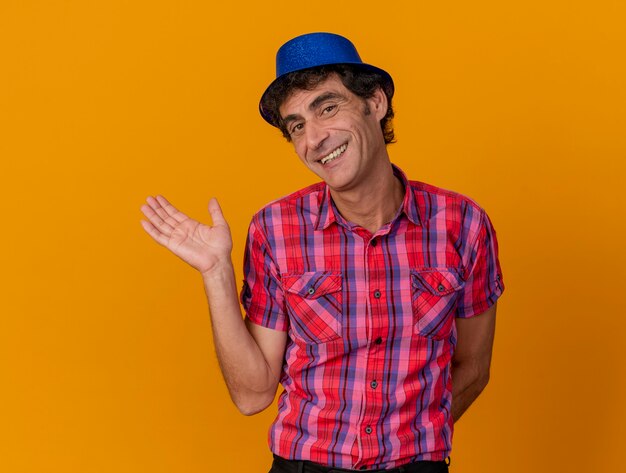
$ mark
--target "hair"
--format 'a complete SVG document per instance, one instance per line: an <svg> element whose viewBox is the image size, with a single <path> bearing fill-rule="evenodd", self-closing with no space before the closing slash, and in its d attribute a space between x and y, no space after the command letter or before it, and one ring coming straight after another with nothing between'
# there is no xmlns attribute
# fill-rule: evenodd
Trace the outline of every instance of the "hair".
<svg viewBox="0 0 626 473"><path fill-rule="evenodd" d="M377 72L353 65L345 64L333 64L292 72L282 77L274 83L263 97L261 103L261 109L271 120L272 124L280 129L283 135L290 142L290 137L279 110L286 99L296 90L311 90L334 74L338 75L344 86L354 94L364 99L371 98L380 87L387 97L388 104L387 113L380 121L381 130L386 144L395 142L394 132L392 122L394 115L392 104L393 88L385 76Z"/></svg>

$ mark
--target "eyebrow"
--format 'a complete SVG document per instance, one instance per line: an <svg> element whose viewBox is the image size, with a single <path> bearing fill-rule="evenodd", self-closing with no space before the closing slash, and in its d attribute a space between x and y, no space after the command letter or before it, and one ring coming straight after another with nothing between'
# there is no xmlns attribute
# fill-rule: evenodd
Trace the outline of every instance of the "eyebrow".
<svg viewBox="0 0 626 473"><path fill-rule="evenodd" d="M327 100L340 99L344 98L343 95L333 92L327 92L317 97L309 104L308 109L312 111L317 108L321 104ZM285 125L302 117L298 114L291 114L283 118L283 121Z"/></svg>
<svg viewBox="0 0 626 473"><path fill-rule="evenodd" d="M312 111L313 110L317 108L320 104L328 100L335 99L343 98L343 96L337 93L333 92L328 92L319 96L312 101L308 108Z"/></svg>

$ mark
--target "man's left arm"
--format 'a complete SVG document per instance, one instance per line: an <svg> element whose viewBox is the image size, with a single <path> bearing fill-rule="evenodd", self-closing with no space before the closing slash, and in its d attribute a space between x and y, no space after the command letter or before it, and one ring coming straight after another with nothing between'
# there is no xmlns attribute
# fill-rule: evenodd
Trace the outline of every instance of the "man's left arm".
<svg viewBox="0 0 626 473"><path fill-rule="evenodd" d="M452 418L456 422L483 390L488 383L495 330L496 302L491 307L481 314L466 318L456 318L457 344L452 361Z"/></svg>

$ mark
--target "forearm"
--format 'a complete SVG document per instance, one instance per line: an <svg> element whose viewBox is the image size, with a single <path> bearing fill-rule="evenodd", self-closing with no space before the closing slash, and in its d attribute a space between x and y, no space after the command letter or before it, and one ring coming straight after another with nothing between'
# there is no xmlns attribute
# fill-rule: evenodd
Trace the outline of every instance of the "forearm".
<svg viewBox="0 0 626 473"><path fill-rule="evenodd" d="M485 366L469 361L462 363L457 363L453 362L452 367L452 416L455 422L458 421L461 416L476 399L486 386L489 380L489 366Z"/></svg>
<svg viewBox="0 0 626 473"><path fill-rule="evenodd" d="M208 300L212 324L214 342L219 363L231 397L242 413L253 414L267 407L274 398L279 374L272 371L261 350L249 331L242 317L232 264L228 262L203 275L204 285Z"/></svg>

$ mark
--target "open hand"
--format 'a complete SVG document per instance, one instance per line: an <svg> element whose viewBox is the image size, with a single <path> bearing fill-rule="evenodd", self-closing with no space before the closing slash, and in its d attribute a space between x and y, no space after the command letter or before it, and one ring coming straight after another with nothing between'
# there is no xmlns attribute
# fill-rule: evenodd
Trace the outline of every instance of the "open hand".
<svg viewBox="0 0 626 473"><path fill-rule="evenodd" d="M157 242L171 251L193 267L202 273L206 273L223 263L230 262L230 255L232 248L232 239L229 227L223 215L220 207L216 199L211 199L208 205L209 212L213 222L213 226L205 225L190 218L178 210L162 196L147 197L147 205L142 205L141 210L147 219L141 221L144 230Z"/></svg>

